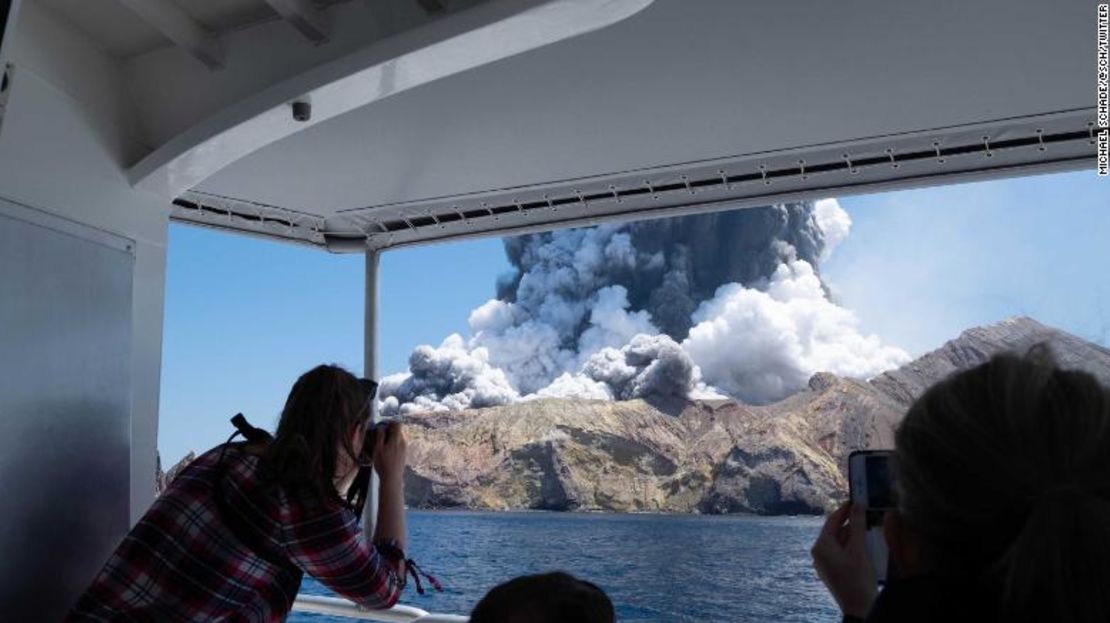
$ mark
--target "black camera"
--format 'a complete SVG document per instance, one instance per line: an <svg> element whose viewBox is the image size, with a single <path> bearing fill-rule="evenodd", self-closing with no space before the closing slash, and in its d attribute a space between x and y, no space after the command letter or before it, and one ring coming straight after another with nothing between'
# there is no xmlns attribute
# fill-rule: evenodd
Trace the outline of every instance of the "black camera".
<svg viewBox="0 0 1110 623"><path fill-rule="evenodd" d="M388 441L392 430L391 425L398 420L387 418L369 425L365 433L362 449L359 458L360 465L368 466L373 464L373 455L377 442L378 436L383 436L383 443Z"/></svg>
<svg viewBox="0 0 1110 623"><path fill-rule="evenodd" d="M366 430L361 451L358 458L360 466L359 471L347 492L346 500L348 505L356 514L360 514L367 498L374 456L374 451L379 435L383 437L383 442L388 442L392 429L391 425L397 420L385 419L371 424Z"/></svg>

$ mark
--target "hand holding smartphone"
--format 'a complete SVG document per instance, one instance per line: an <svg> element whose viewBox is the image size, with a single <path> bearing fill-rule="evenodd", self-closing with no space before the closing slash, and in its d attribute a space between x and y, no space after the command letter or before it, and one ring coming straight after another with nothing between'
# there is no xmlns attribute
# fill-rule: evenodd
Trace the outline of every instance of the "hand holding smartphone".
<svg viewBox="0 0 1110 623"><path fill-rule="evenodd" d="M867 450L854 452L849 457L848 468L851 502L865 507L866 525L866 544L879 584L885 583L888 569L888 552L885 542L882 527L885 511L895 508L894 475L892 467L893 452L889 450Z"/></svg>

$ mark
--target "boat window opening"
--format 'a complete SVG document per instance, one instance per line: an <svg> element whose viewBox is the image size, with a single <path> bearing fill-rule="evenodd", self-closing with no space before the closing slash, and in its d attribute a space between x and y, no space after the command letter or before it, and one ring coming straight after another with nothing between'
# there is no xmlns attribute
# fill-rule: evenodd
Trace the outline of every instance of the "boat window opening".
<svg viewBox="0 0 1110 623"><path fill-rule="evenodd" d="M808 549L822 513L844 492L844 460L849 450L888 444L903 394L882 379L889 369L928 369L929 354L949 340L987 340L991 348L1055 339L1065 359L1110 380L1110 291L1095 274L1110 258L1093 239L1110 234L1110 219L1097 209L1109 196L1088 172L1072 172L699 214L401 249L382 255L379 351L382 413L409 423L411 464L407 487L413 553L451 588L445 595L406 596L405 603L420 610L465 614L494 582L554 565L599 582L624 614L645 608L667 619L680 614L662 585L656 598L631 589L712 558L733 572L686 596L682 609L709 618L743 618L746 605L717 606L708 592L733 590L759 574L783 578L763 597L782 619L835 617L835 609L808 568ZM392 231L529 210L529 204L511 204L380 223ZM172 338L167 339L164 421L176 411L165 400L180 400ZM705 417L731 431L730 441L692 440ZM316 337L328 345L331 333L361 334L361 318L351 314ZM287 246L258 241L256 272L284 262L270 252ZM324 256L356 281L359 256ZM613 192L552 199L553 206L613 199ZM799 340L795 354L760 341L774 326L776 339ZM879 427L872 438L852 438L853 417ZM303 591L310 601L335 597L307 577ZM666 376L682 376L681 396L667 395ZM172 307L178 270L171 258L168 301ZM773 438L754 426L753 413L766 427L787 426ZM680 191L695 192L711 182L687 178ZM167 336L173 336L177 313L167 310ZM260 317L262 310L235 308L235 316ZM639 194L677 190L644 185ZM717 456L703 465L691 457L707 453ZM902 156L889 154L884 166L899 165ZM252 340L270 341L275 332L259 332ZM1007 266L1021 266L1024 279L1013 277ZM853 160L842 167L872 166L868 160ZM1083 232L1062 225L1084 221ZM794 175L814 169L801 162Z"/></svg>
<svg viewBox="0 0 1110 623"><path fill-rule="evenodd" d="M1096 240L1110 233L1110 219L1099 208L1110 196L1089 171L839 198L808 205L797 213L813 216L826 247L808 251L814 273L794 265L802 251L786 248L774 273L753 284L721 284L699 302L700 330L764 312L766 322L792 323L799 337L806 322L841 330L844 342L877 340L882 346L840 352L840 356L871 357L882 365L865 372L817 353L842 346L832 339L790 364L802 367L798 384L778 393L735 382L722 396L687 398L700 407L686 411L654 396L599 396L579 367L550 373L551 386L492 405L479 389L483 372L466 366L487 366L488 379L526 363L512 357L511 334L552 320L511 290L512 278L488 274L497 296L471 310L429 290L404 300L383 298L383 317L413 307L455 307L470 315L472 332L435 342L410 342L422 373L384 363L383 371L417 380L406 396L402 378L385 382L383 411L412 421L423 463L412 466L414 525L451 536L433 541L451 550L439 572L447 578L467 578L490 560L504 577L540 571L543 564L562 566L576 574L603 578L621 613L661 612L644 620L669 620L688 614L719 620L744 620L756 612L747 605L710 606L713 591L735 591L749 573L784 578L754 600L781 620L835 619L836 611L809 570L808 547L819 526L818 513L788 474L804 474L803 481L830 487L824 504L832 506L844 485L844 461L850 450L888 446L904 396L883 380L886 371L929 369L936 348L960 349L961 340L994 350L1048 341L1070 365L1084 366L1110 382L1110 316L1097 310L1110 302L1110 287L1101 285L1098 267L1110 260ZM711 215L602 225L594 238L566 228L505 242L517 283L544 284L543 277L574 271L595 293L616 285L633 289L636 281L590 263L594 253L617 252L609 244L629 232L636 253L638 227L677 232L683 219L724 224L727 212ZM700 480L692 466L641 436L660 422L695 422L701 416L720 425L749 410L810 432L807 440L764 445L756 428L737 436L717 467ZM694 568L710 559L735 573L701 593L684 586L681 604L660 584L661 598L645 597L643 587L666 577L670 567ZM674 343L702 354L715 338L727 348L756 348L724 332L699 340L693 327ZM423 608L464 612L483 592L476 585L467 597L446 603L441 595L413 602ZM609 348L605 359L633 366L633 358L658 356L630 347L635 339ZM541 304L552 305L581 283L568 277L552 279ZM803 447L818 453L836 467L823 475L792 453ZM474 461L477 436L487 442L472 473L459 473L449 447ZM711 370L714 358L697 358L705 381L729 387L729 379ZM646 307L644 300L612 312L631 323ZM703 231L707 248L740 233ZM606 405L615 405L636 424L621 429ZM1085 250L1059 264L1057 250L1079 243ZM1023 265L1028 282L1011 283L1009 265ZM935 256L962 255L975 266L933 261ZM754 545L768 533L787 545L762 549ZM1076 241L1068 222L1086 222L1092 229ZM690 532L712 533L713 548L704 550ZM668 483L671 498L661 503L653 477ZM797 217L783 205L751 211ZM865 421L878 427L867 437L850 437ZM608 538L620 543L599 553L590 549ZM851 277L862 268L881 275L876 279ZM717 353L728 364L743 364L743 357ZM569 344L581 345L582 332L571 329ZM580 384L559 383L559 374L575 375ZM530 437L511 437L531 420ZM696 490L697 503L672 501ZM435 247L400 250L414 258ZM817 316L854 318L844 326ZM790 465L778 473L767 466L777 460ZM757 333L760 327L740 324L732 329ZM577 302L602 306L585 292ZM897 296L920 308L896 307ZM642 268L653 261L645 256L631 263ZM806 290L803 284L813 277L822 285ZM764 558L750 567L753 548ZM531 354L547 358L558 346ZM889 281L896 269L905 283ZM768 369L784 360L767 357ZM578 512L534 515L541 510ZM644 551L665 551L659 559ZM743 312L719 311L733 305Z"/></svg>

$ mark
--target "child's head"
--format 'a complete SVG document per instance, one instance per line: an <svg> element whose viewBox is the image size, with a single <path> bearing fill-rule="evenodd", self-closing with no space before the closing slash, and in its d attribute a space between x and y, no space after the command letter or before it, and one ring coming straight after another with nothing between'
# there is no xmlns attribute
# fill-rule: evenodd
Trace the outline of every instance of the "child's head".
<svg viewBox="0 0 1110 623"><path fill-rule="evenodd" d="M612 603L603 591L594 584L575 578L563 571L518 577L496 586L476 605L470 617L470 623L614 623L615 615Z"/></svg>

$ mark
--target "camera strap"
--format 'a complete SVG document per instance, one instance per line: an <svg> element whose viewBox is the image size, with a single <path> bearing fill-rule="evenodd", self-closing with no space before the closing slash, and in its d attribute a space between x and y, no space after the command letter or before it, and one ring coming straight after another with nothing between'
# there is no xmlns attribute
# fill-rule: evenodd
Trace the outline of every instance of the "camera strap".
<svg viewBox="0 0 1110 623"><path fill-rule="evenodd" d="M231 418L232 425L236 428L236 432L232 436L233 439L236 434L242 434L244 438L248 443L252 443L262 441L271 441L273 438L269 432L251 425L241 412Z"/></svg>

